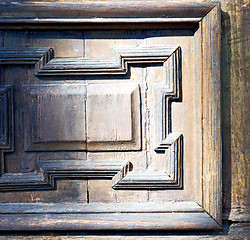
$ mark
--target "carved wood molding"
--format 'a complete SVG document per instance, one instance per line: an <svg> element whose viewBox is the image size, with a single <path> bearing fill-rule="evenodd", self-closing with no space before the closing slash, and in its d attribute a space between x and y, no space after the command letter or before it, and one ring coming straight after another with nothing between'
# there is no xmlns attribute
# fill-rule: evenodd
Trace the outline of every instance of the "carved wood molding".
<svg viewBox="0 0 250 240"><path fill-rule="evenodd" d="M66 29L96 29L105 29L109 28L118 29L136 29L150 28L154 29L159 28L192 28L199 23L216 4L216 2L204 2L200 3L188 2L149 1L129 0L116 2L106 1L77 2L73 3L61 2L51 2L47 1L39 2L22 1L17 4L5 0L0 3L0 28L5 29L53 29L54 27Z"/></svg>
<svg viewBox="0 0 250 240"><path fill-rule="evenodd" d="M0 178L0 191L15 191L28 190L51 189L55 189L55 180L61 178L100 178L109 179L120 171L129 167L129 162L116 160L112 161L99 161L77 160L47 160L43 161L37 161L37 169L35 172L27 173L4 173Z"/></svg>
<svg viewBox="0 0 250 240"><path fill-rule="evenodd" d="M39 60L36 64L35 68L35 72L37 76L65 75L96 75L127 74L129 66L129 64L148 64L163 63L170 57L172 53L176 51L177 47L137 47L139 48L134 48L119 50L116 49L116 59L88 59L84 58L76 59L77 58L72 59L68 58L60 59L53 59L53 54L47 55L49 57L44 57Z"/></svg>
<svg viewBox="0 0 250 240"><path fill-rule="evenodd" d="M172 166L172 170L170 173L166 171L162 170L158 171L148 171L143 172L133 171L129 171L130 168L124 168L115 175L112 180L112 187L115 189L166 189L173 188L175 189L182 188L182 138L182 134L177 134L171 133L165 141L160 150L165 152L168 148L171 152L170 157L168 160Z"/></svg>
<svg viewBox="0 0 250 240"><path fill-rule="evenodd" d="M67 59L53 59L54 54L52 48L32 48L14 49L4 48L0 49L0 58L3 64L36 64L35 69L36 74L40 76L49 75L82 75L127 74L129 69L130 64L155 64L160 63L167 68L166 77L161 84L156 84L156 94L157 98L155 102L160 105L155 114L157 116L156 121L160 122L159 126L155 129L162 135L163 142L156 148L156 152L164 152L168 149L172 152L169 161L172 166L172 172L167 172L163 169L159 171L149 172L139 172L135 171L129 172L130 168L125 165L112 175L114 175L112 188L117 189L135 188L138 189L155 189L178 188L182 188L182 135L171 133L170 128L166 131L164 123L166 114L168 117L168 127L171 122L171 101L179 100L180 62L180 48L175 46L171 47L141 47L116 50L116 59ZM0 179L0 185L2 181L2 190L18 190L23 189L46 188L50 188L54 186L54 176L51 171L44 171L49 175L46 179L44 175L40 176L40 169L37 173L29 173L17 174L5 173ZM75 169L70 168L66 169L65 166L71 166L65 161L57 161L49 162L57 166L56 175L59 177L67 177L74 176ZM88 167L82 165L83 169L79 170L79 177L88 177L87 172ZM91 176L104 177L96 168ZM35 85L27 86L25 84L25 89L34 88L32 92L36 91ZM172 88L167 90L165 85L167 80ZM62 174L60 170L60 165L66 173ZM27 91L24 95L29 95ZM26 148L30 146L29 142ZM23 180L23 187L21 183ZM169 64L164 63L169 62Z"/></svg>
<svg viewBox="0 0 250 240"><path fill-rule="evenodd" d="M129 66L129 64L150 64L163 63L179 48L175 46L171 47L163 47L140 47L120 50L116 50L116 59L102 59L70 58L54 59L54 52L52 48L36 48L32 47L22 48L0 48L0 64L8 65L11 64L35 64L35 73L37 76L78 75L96 75L127 74Z"/></svg>
<svg viewBox="0 0 250 240"><path fill-rule="evenodd" d="M47 59L51 59L53 56L53 49L49 48L25 47L27 48L8 48L2 47L4 48L0 48L0 65L22 64L35 64L39 61L40 62L47 61Z"/></svg>
<svg viewBox="0 0 250 240"><path fill-rule="evenodd" d="M155 116L156 131L160 134L155 134L155 138L156 146L155 151L158 153L165 153L165 151L171 151L169 162L172 167L171 172L168 172L166 168L159 171L148 171L144 172L132 171L128 172L120 171L117 175L113 177L113 189L153 189L182 188L182 144L183 138L182 134L171 133L171 102L180 100L181 56L181 50L178 46L172 53L166 61L164 61L164 66L166 70L166 78L160 83L155 83L155 94L156 98L155 103L156 107Z"/></svg>

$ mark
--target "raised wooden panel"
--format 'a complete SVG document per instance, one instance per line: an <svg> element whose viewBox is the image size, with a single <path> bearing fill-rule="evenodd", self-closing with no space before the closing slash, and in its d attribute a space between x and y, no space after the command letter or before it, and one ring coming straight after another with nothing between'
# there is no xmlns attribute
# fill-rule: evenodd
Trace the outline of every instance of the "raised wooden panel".
<svg viewBox="0 0 250 240"><path fill-rule="evenodd" d="M40 85L24 85L23 90L25 98L23 103L25 108L25 129L26 151L41 151L74 150L86 150L85 115L86 89L85 85L71 85L67 84L59 85Z"/></svg>
<svg viewBox="0 0 250 240"><path fill-rule="evenodd" d="M87 88L87 105L86 109L87 119L87 151L103 151L112 150L116 151L123 150L140 150L141 146L141 135L140 92L138 85L128 84L90 84Z"/></svg>
<svg viewBox="0 0 250 240"><path fill-rule="evenodd" d="M7 86L0 85L0 149L10 149L11 147L12 136L13 114L13 99L12 101L13 95L13 90L11 87Z"/></svg>

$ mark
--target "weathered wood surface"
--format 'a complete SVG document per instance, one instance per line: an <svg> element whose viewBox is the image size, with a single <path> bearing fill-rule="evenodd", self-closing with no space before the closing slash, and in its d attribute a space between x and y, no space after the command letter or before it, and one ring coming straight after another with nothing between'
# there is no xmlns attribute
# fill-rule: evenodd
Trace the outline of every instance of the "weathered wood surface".
<svg viewBox="0 0 250 240"><path fill-rule="evenodd" d="M236 1L223 0L222 3L222 54L221 58L222 64L221 78L222 84L222 129L223 169L223 201L224 219L228 219L234 221L249 221L249 167L249 158L250 154L249 149L249 134L250 128L249 107L250 103L249 96L249 34L249 1L245 1L234 0Z"/></svg>
<svg viewBox="0 0 250 240"><path fill-rule="evenodd" d="M0 178L0 190L5 191L12 190L19 191L45 189L55 189L55 179L66 178L83 178L87 179L94 178L102 178L100 179L110 178L122 171L129 168L129 163L125 161L93 161L71 160L50 160L44 161L36 162L37 166L37 170L35 172L25 173L4 173Z"/></svg>
<svg viewBox="0 0 250 240"><path fill-rule="evenodd" d="M0 87L0 107L1 105L0 112L0 149L10 150L12 145L13 145L13 131L12 127L13 123L13 91L12 87L8 86L3 86L5 87Z"/></svg>
<svg viewBox="0 0 250 240"><path fill-rule="evenodd" d="M134 85L126 84L25 84L22 85L24 124L24 152L61 151L74 151L78 150L101 151L141 150L141 112L140 89L138 84ZM164 171L147 173L146 175L142 172L130 173L126 176L129 169L125 165L121 168L113 181L113 189L141 189L182 188L182 134L171 133L171 102L180 99L180 72L181 60L179 47L145 47L131 48L126 50L122 49L115 53L118 63L118 72L108 65L102 66L97 59L80 59L86 64L77 66L78 61L71 61L67 58L62 61L61 69L51 73L56 75L61 73L71 75L77 70L77 74L90 74L94 75L128 73L128 64L151 64L164 63L163 67L166 69L167 80L163 80L163 90L161 84L157 85L156 102L161 110L156 109L156 121L165 122L164 124L155 123L157 132L160 145L155 152L165 153L167 149L171 149L168 166ZM50 162L51 166L56 165L55 172L43 167L43 161L37 162L38 168L36 173L19 173L15 174L9 173L4 174L1 179L1 190L20 190L50 188L54 188L54 177L60 178L65 177L89 177L104 177L105 172L110 176L108 170L100 172L97 163L91 174L91 162L87 161L77 170L71 167L67 170L64 166L70 166L67 162L58 160L54 163ZM30 48L16 49L2 48L1 54L7 61L3 64L17 64L33 63L35 57L41 57L36 64L36 72L41 72L50 63L54 54L52 49L40 49ZM71 162L74 166L82 162ZM54 112L55 106L61 110ZM99 129L106 129L102 133ZM166 97L166 103L162 103ZM49 174L48 180L45 174ZM117 64L114 60L109 61ZM90 166L85 167L87 162ZM65 67L69 61L69 66Z"/></svg>
<svg viewBox="0 0 250 240"><path fill-rule="evenodd" d="M87 151L110 151L133 150L141 150L141 101L140 86L137 84L90 84L87 88L87 102L86 111L87 117L86 121L87 129ZM102 129L105 131L100 131Z"/></svg>
<svg viewBox="0 0 250 240"><path fill-rule="evenodd" d="M52 214L46 214L46 218L42 215L27 214L19 215L17 214L13 216L6 214L1 215L0 230L54 230L83 230L81 229L90 230L96 230L97 228L100 230L155 230L159 229L178 230L198 230L221 229L208 214L204 213L139 213L141 214L125 213L115 214L109 213L111 214L93 214L89 215L85 214L62 214L58 215Z"/></svg>
<svg viewBox="0 0 250 240"><path fill-rule="evenodd" d="M247 215L247 198L249 191L247 185L248 173L247 169L248 147L249 145L247 140L248 136L247 123L249 122L247 113L249 104L247 88L246 87L248 73L246 68L248 51L247 29L249 25L247 22L248 10L247 1L238 1L222 0L222 53L222 68L221 72L222 82L222 105L223 157L223 208L225 208L225 213L224 218L239 221L246 221ZM127 236L123 235L115 236L110 235L102 236L79 235L71 236L56 234L56 236L43 232L43 236L31 235L17 233L17 235L6 236L2 236L1 239L90 239L162 239L198 239L202 238L207 239L247 239L249 231L248 224L238 223L232 224L229 231L225 225L225 232L221 233L217 232L212 235L206 235L199 236L189 233L188 236L184 235L180 235L168 236L164 233L150 236L142 236L138 234L135 236ZM37 193L23 193L28 200L29 194L35 196ZM8 199L17 200L18 195L13 196ZM0 40L0 45L4 44L1 38ZM57 200L54 197L53 201Z"/></svg>
<svg viewBox="0 0 250 240"><path fill-rule="evenodd" d="M52 48L13 48L1 48L0 51L0 64L36 64L42 58L51 58L53 54L53 52Z"/></svg>
<svg viewBox="0 0 250 240"><path fill-rule="evenodd" d="M95 213L132 213L141 213L150 212L152 213L163 212L167 213L172 212L205 212L197 203L193 202L185 201L180 202L158 202L132 203L92 203L86 204L64 203L66 204L59 203L55 204L51 203L42 204L44 203L20 203L8 204L8 203L0 205L0 214L9 214L36 213L41 214L46 213L50 214L75 213L84 213L88 214Z"/></svg>
<svg viewBox="0 0 250 240"><path fill-rule="evenodd" d="M23 100L25 124L24 123L25 133L25 151L47 151L78 150L86 150L86 140L87 136L85 128L86 110L86 86L83 84L76 84L72 85L66 84L61 85L55 84L45 85L47 84L32 84L30 85L24 84L21 90L24 97ZM60 109L60 111L55 111L55 108Z"/></svg>
<svg viewBox="0 0 250 240"><path fill-rule="evenodd" d="M149 171L151 170L141 172L139 171L120 171L113 177L112 182L112 187L115 189L177 189L181 189L183 185L183 181L182 176L183 172L182 159L182 153L183 149L182 142L182 134L176 134L170 133L167 138L167 139L163 141L168 143L162 144L161 149L157 149L157 151L161 151L164 155L167 150L170 151L170 157L168 160L170 166L170 170L166 168L162 170L156 171ZM169 142L165 141L168 140Z"/></svg>
<svg viewBox="0 0 250 240"><path fill-rule="evenodd" d="M156 203L139 203L132 204L130 203L108 204L58 204L3 204L0 208L1 217L0 224L0 228L6 229L6 222L8 222L9 229L16 230L41 230L45 229L54 230L81 230L79 229L94 230L98 229L101 230L110 230L115 229L126 230L141 229L145 230L162 229L166 228L170 230L201 229L219 229L219 227L203 209L195 203L191 202L181 202L177 203L169 202L157 202L158 206L155 206ZM46 221L44 221L44 214L46 214Z"/></svg>
<svg viewBox="0 0 250 240"><path fill-rule="evenodd" d="M203 157L203 206L220 224L222 220L222 194L221 196L222 188L222 174L221 169L222 165L221 138L221 118L220 114L221 110L220 85L220 66L218 63L220 60L220 34L221 36L220 28L221 22L220 11L220 5L217 5L204 19L201 24L203 41L202 44L202 68L203 72L202 87L202 119ZM207 175L208 172L212 173Z"/></svg>
<svg viewBox="0 0 250 240"><path fill-rule="evenodd" d="M178 46L156 47L142 47L127 49L115 49L115 46L113 46L116 53L116 59L89 59L85 58L81 59L80 58L76 59L77 58L72 59L68 58L62 59L52 59L54 56L50 55L46 58L45 62L42 58L36 65L36 75L40 76L61 75L94 75L127 74L129 69L129 64L143 64L164 63L168 59L170 55L178 49Z"/></svg>
<svg viewBox="0 0 250 240"><path fill-rule="evenodd" d="M78 25L79 28L89 27L94 24L99 28L117 26L117 28L121 28L123 23L130 20L130 27L144 28L141 23L147 23L149 28L150 24L157 28L157 22L159 26L167 22L178 22L186 27L200 21L210 10L217 3L196 3L192 2L186 3L180 1L180 3L160 1L130 1L123 1L118 3L113 1L94 1L90 2L86 1L74 2L53 2L43 1L31 2L25 1L14 3L7 1L0 2L0 20L1 28L14 28L18 25L22 27L35 25L41 25L41 27L57 23L60 24L71 24ZM159 22L159 18L164 20ZM29 10L27 13L27 6Z"/></svg>
<svg viewBox="0 0 250 240"><path fill-rule="evenodd" d="M116 202L123 201L134 202L136 199L138 202L149 201L155 201L163 196L163 198L172 198L180 200L188 200L186 199L194 200L201 203L201 191L199 190L201 187L200 163L202 162L194 159L200 159L193 157L200 155L195 152L196 150L192 147L195 142L195 137L193 133L192 135L192 130L199 126L199 122L198 120L200 115L196 116L195 120L191 118L194 117L193 110L195 106L195 100L199 99L200 95L196 95L194 90L192 88L195 84L200 79L200 75L193 77L195 67L190 65L191 62L195 62L194 60L197 53L200 53L200 51L191 52L187 49L193 49L195 44L199 44L199 40L206 42L206 34L203 33L202 38L199 38L198 41L193 40L193 33L186 36L186 41L183 36L178 40L178 32L171 33L166 30L166 36L162 39L156 35L150 36L151 33L147 32L142 38L138 37L136 39L131 38L130 46L134 45L138 46L138 44L147 45L158 45L161 41L166 44L171 43L181 42L181 45L183 45L183 54L186 58L183 58L183 73L185 73L185 77L183 77L185 87L183 91L184 91L183 100L184 98L184 105L186 109L186 112L182 111L183 106L180 102L180 109L177 103L173 109L173 115L176 118L174 124L170 124L173 131L180 129L184 131L184 144L187 139L187 143L184 147L184 155L187 159L184 166L185 172L185 182L183 192L182 190L171 193L166 191L154 192L153 191L149 192L143 190L138 192L134 191L116 191L111 189L109 180L100 181L98 180L87 180L86 199L87 202L91 201L102 202ZM160 169L163 165L161 159L163 159L161 155L157 157L157 153L153 152L155 147L152 141L154 138L154 131L158 129L154 129L154 121L152 115L154 115L153 110L155 106L150 102L155 101L155 96L152 90L152 80L149 79L153 76L156 82L161 82L160 76L165 75L156 67L157 71L150 67L144 68L136 68L131 67L129 74L131 77L130 81L137 84L140 83L142 115L141 122L142 127L141 131L142 137L142 147L143 153L132 152L132 154L128 151L120 153L109 153L111 152L104 153L100 152L94 153L87 153L86 159L90 160L92 158L93 160L100 159L104 161L117 158L126 160L127 159L131 159L134 164L134 169L142 172L148 169L155 171L160 165ZM96 59L103 56L110 58L113 54L110 50L113 45L124 45L123 39L113 37L118 33L113 33L114 35L110 42L108 38L109 34L108 32L104 39L103 36L103 31L100 36L92 39L85 36L85 40L84 51L86 58L90 58L89 54L90 55L94 55ZM82 80L90 84L101 84L97 82L102 80L105 85L111 80L115 82L124 81L128 81L127 76L116 79L107 77L103 79L99 77L93 78L89 78L85 77L80 79L81 78L66 79L68 78L58 78L56 79L52 77L50 78L36 78L32 77L33 72L30 70L34 69L29 68L30 73L22 76L27 77L18 84L13 80L16 89L22 85L29 84L35 84L40 83L46 81L46 83L52 84L55 80L59 81L56 83L62 84L65 80L75 84ZM63 153L56 153L55 155L43 153L26 153L26 158L20 154L19 154L18 158L22 157L26 160L22 162L22 168L27 172L35 170L34 164L42 162L41 160L49 161L49 157L53 158L52 162L63 157ZM209 184L204 184L203 205L206 211L209 211L210 214L218 220L220 217L218 214L219 210L218 205L220 201L219 196L215 202L213 198L210 202L204 199L208 196L215 196L218 194L220 194L219 187L216 187L214 191L212 190L214 185L220 186L220 181L210 186ZM219 153L215 153L208 147L212 144L209 141L208 144L207 152L202 154L203 155L210 151L213 152L210 157L212 156L216 158L214 162L211 158L207 158L209 161L203 161L203 170L209 169L207 171L203 171L203 179L205 179L208 173L208 179L212 179L214 172L210 171L210 167L214 168L218 167L218 172L220 167L218 157ZM11 71L11 67L7 66L4 71L3 82L9 79L13 78L13 74ZM6 161L10 171L10 173L14 167L16 172L20 171L15 163L12 167L10 159L15 159L14 155ZM194 9L198 9L198 6L204 7L206 5L194 4L195 6L193 10L189 8L190 11L185 11L193 16L198 17L194 14L198 13ZM132 225L132 223L129 215L128 220L124 227L117 224L113 227L122 228L130 228ZM83 220L77 221L80 225L77 226L84 226L87 228L93 228L93 224L84 222L84 218ZM155 228L162 227L160 228L168 227L172 229L172 225L167 222L163 223L163 225L160 219L160 225ZM219 116L219 108L217 108L216 104L212 105L212 113L215 109L215 115L218 114ZM209 71L206 71L205 66L207 62L210 64L210 60L203 61L204 73L210 75ZM213 224L207 222L207 228L213 227L218 228L215 221ZM124 138L123 140L127 141L128 137L127 133L119 133ZM218 83L218 75L213 78L216 87ZM27 71L27 67L23 67L26 69L18 72L17 76ZM22 141L17 143L19 151L22 147ZM22 96L20 94L17 98L17 107ZM22 114L21 110L18 117L17 115L17 121L21 119ZM67 153L67 162L69 162L70 156L73 156L73 155ZM205 223L201 221L198 225L202 228ZM142 228L143 225L137 224L134 228ZM179 10L173 14L181 14L180 8L176 8ZM62 61L62 63L67 65L67 61L63 60L58 60L58 62ZM206 135L211 133L205 133L204 138L206 142L208 138ZM114 219L119 219L124 216L116 216L115 214ZM45 45L46 41L42 43L42 47L51 47ZM218 70L216 62L215 60L213 66ZM188 126L183 127L182 122L186 122ZM190 223L191 229L197 228L191 223ZM168 9L165 13L170 14L172 10ZM203 215L206 219L208 217L210 222L213 219L207 216ZM23 197L19 196L20 201L25 201ZM177 227L176 223L179 221L179 224L182 222L178 220L175 220L176 225L173 229ZM102 227L109 229L107 225L103 224ZM79 155L75 154L73 158L74 159L81 154L79 152ZM212 130L216 129L217 132L218 128L212 126ZM59 228L58 222L54 224ZM128 129L128 124L125 124L126 129ZM177 7L171 3L168 5ZM184 35L188 33L184 31L182 34ZM209 53L205 56L209 59ZM207 101L204 105L204 110L206 107ZM20 128L21 124L20 122L17 128ZM152 180L152 176L149 176L149 180ZM206 46L203 50L205 55ZM219 176L216 171L215 177ZM197 219L194 221L198 221L199 218L197 214ZM50 219L52 224L53 215ZM101 220L98 215L97 221ZM199 169L197 174L195 168ZM8 194L5 194L7 200L8 198ZM213 87L209 86L208 91ZM185 8L183 4L181 10ZM212 96L217 96L214 92ZM169 124L166 129L170 129ZM165 139L164 133L162 141ZM180 217L175 217L172 219L177 219ZM206 27L210 28L209 27L209 22ZM162 136L162 132L160 132L159 135ZM161 107L157 108L162 111ZM209 112L210 108L204 115ZM209 120L209 116L208 118L203 121ZM201 61L201 57L197 58ZM60 158L56 158L56 156L60 156ZM127 123L132 121L127 120ZM151 224L151 222L153 219L148 222ZM89 33L84 32L85 35ZM137 32L138 36L141 34ZM125 40L126 43L130 41ZM5 44L3 39L3 46ZM78 216L72 216L74 217L78 218ZM185 226L187 222L184 221ZM93 46L89 43L92 42ZM188 62L191 58L192 61ZM211 191L209 188L212 186ZM172 14L170 17L174 17ZM191 18L190 21L194 21ZM50 41L46 42L50 44ZM201 66L201 63L197 64ZM29 156L29 161L27 157L27 156ZM206 204L206 201L210 203ZM179 216L178 214L176 215L173 216ZM207 17L209 18L209 13ZM105 220L105 216L103 215L103 216ZM217 21L215 25L218 23ZM81 64L84 62L80 62ZM122 70L126 69L126 67ZM72 68L68 70L72 70ZM12 80L8 80L10 82ZM206 190L208 193L207 195ZM203 78L204 81L204 75Z"/></svg>

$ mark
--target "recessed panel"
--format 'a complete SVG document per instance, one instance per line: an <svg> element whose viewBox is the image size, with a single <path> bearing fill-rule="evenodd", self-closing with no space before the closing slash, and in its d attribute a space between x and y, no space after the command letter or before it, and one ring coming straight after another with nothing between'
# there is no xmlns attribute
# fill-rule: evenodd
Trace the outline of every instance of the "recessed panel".
<svg viewBox="0 0 250 240"><path fill-rule="evenodd" d="M87 149L96 151L107 150L123 150L121 149L131 150L140 149L140 144L141 140L140 134L141 130L140 109L140 99L139 86L135 84L90 84L87 88L87 139L88 143Z"/></svg>
<svg viewBox="0 0 250 240"><path fill-rule="evenodd" d="M31 151L38 151L75 150L86 150L85 117L85 107L86 89L85 85L61 84L63 85L36 85L24 86L25 106L25 130L26 150Z"/></svg>
<svg viewBox="0 0 250 240"><path fill-rule="evenodd" d="M0 86L0 149L6 149L10 148L11 129L12 107L12 92L10 87L8 87Z"/></svg>

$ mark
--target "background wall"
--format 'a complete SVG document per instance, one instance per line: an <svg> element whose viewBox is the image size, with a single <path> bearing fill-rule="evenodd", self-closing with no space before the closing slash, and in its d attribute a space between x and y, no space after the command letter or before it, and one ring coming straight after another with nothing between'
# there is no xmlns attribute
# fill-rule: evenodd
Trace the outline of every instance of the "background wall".
<svg viewBox="0 0 250 240"><path fill-rule="evenodd" d="M221 81L222 103L222 126L223 148L223 194L224 228L222 232L208 233L202 233L202 238L199 233L191 233L184 233L180 236L173 236L172 233L168 236L163 233L156 232L154 237L144 236L148 233L136 234L136 236L126 236L121 233L116 236L109 236L108 231L105 237L80 233L74 233L74 235L51 233L41 233L30 236L24 233L23 234L17 233L14 236L13 233L5 234L0 239L95 239L202 239L246 239L250 238L250 231L248 215L249 181L249 160L250 150L249 131L250 127L249 102L249 66L249 35L250 23L249 0L221 0L222 18L222 34L221 57ZM182 0L188 2L189 0Z"/></svg>
<svg viewBox="0 0 250 240"><path fill-rule="evenodd" d="M247 164L249 157L250 150L249 145L249 90L248 86L249 74L249 25L250 21L249 8L249 1L245 0L224 0L221 2L222 14L222 38L221 61L221 76L222 98L222 114L223 158L223 187L224 192L223 199L223 208L226 216L231 220L244 220L246 215L249 175L248 177L249 168Z"/></svg>

